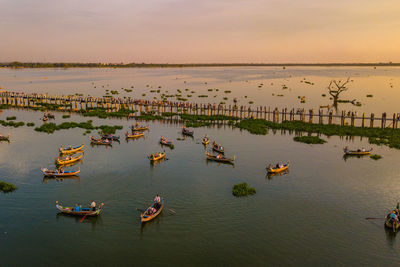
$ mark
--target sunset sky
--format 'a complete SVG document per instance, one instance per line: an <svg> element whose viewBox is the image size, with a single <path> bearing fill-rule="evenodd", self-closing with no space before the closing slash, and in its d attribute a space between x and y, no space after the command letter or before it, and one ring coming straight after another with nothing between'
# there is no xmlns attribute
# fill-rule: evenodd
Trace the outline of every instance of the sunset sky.
<svg viewBox="0 0 400 267"><path fill-rule="evenodd" d="M222 0L111 0L0 0L0 61L83 62L122 62L173 63L276 63L301 62L305 63L326 62L400 62L400 0Z"/></svg>

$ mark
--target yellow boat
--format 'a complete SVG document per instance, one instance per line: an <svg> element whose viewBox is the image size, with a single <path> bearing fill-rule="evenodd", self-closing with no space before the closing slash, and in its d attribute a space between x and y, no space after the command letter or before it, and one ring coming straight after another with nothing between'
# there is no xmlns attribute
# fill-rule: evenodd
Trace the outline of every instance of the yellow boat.
<svg viewBox="0 0 400 267"><path fill-rule="evenodd" d="M159 160L165 158L165 152L163 153L157 153L157 157L155 154L152 154L148 157L151 162L154 162Z"/></svg>
<svg viewBox="0 0 400 267"><path fill-rule="evenodd" d="M125 134L127 139L130 138L136 138L144 136L144 133L142 132L134 132L133 134L129 134L128 132Z"/></svg>
<svg viewBox="0 0 400 267"><path fill-rule="evenodd" d="M152 220L156 217L161 213L163 209L163 204L164 200L165 199L161 198L161 202L158 205L155 203L150 207L143 213L141 213L141 221L142 223L147 222ZM152 207L156 209L156 212L152 214L148 214L149 209L152 208Z"/></svg>
<svg viewBox="0 0 400 267"><path fill-rule="evenodd" d="M73 154L77 152L82 150L84 146L84 144L82 144L82 145L74 147L70 146L67 148L63 148L62 145L59 149L60 153L63 154Z"/></svg>
<svg viewBox="0 0 400 267"><path fill-rule="evenodd" d="M276 167L274 168L273 166L269 165L267 168L268 173L277 173L282 172L288 170L289 165L289 161L288 163L284 164L280 167Z"/></svg>
<svg viewBox="0 0 400 267"><path fill-rule="evenodd" d="M208 145L210 141L211 140L207 137L203 137L202 142L203 145L208 146Z"/></svg>
<svg viewBox="0 0 400 267"><path fill-rule="evenodd" d="M400 227L400 222L398 221L393 220L395 219L390 219L390 217L389 217L391 213L390 213L386 216L385 221L385 226L390 229L393 229L393 232L396 232Z"/></svg>
<svg viewBox="0 0 400 267"><path fill-rule="evenodd" d="M79 155L75 157L69 156L62 158L57 157L56 162L58 165L62 165L69 164L75 162L79 160L83 157L83 154L79 154Z"/></svg>
<svg viewBox="0 0 400 267"><path fill-rule="evenodd" d="M372 148L369 150L362 149L354 150L349 150L346 146L344 149L344 154L347 155L367 155L371 154Z"/></svg>

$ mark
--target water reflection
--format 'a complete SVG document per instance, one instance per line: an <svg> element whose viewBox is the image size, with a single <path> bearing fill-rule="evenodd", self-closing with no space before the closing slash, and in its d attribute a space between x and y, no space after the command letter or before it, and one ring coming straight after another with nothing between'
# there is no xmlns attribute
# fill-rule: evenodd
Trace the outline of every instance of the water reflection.
<svg viewBox="0 0 400 267"><path fill-rule="evenodd" d="M389 229L388 227L384 227L385 229L387 244L391 247L393 248L396 241L396 239L397 231L393 231L393 229Z"/></svg>
<svg viewBox="0 0 400 267"><path fill-rule="evenodd" d="M274 179L272 178L276 176L281 176L285 175L289 173L289 169L288 169L284 171L279 173L273 173L267 172L267 175L266 176L268 180Z"/></svg>
<svg viewBox="0 0 400 267"><path fill-rule="evenodd" d="M346 161L349 159L354 158L363 158L370 155L365 154L367 155L354 155L344 154L343 156L343 160Z"/></svg>
<svg viewBox="0 0 400 267"><path fill-rule="evenodd" d="M43 183L47 184L50 181L64 182L64 180L74 180L78 182L80 182L80 177L76 175L72 176L70 176L61 178L53 177L44 177L43 179Z"/></svg>
<svg viewBox="0 0 400 267"><path fill-rule="evenodd" d="M56 219L57 221L62 220L68 220L73 221L78 224L90 224L92 227L93 232L96 228L96 225L102 225L102 220L101 215L97 216L88 216L84 218L84 220L82 216L76 216L58 212L56 215Z"/></svg>

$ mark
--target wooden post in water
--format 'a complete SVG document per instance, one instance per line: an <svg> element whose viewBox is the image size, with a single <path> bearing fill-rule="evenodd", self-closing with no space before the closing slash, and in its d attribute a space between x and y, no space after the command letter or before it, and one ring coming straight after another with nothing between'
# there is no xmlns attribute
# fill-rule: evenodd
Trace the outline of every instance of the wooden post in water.
<svg viewBox="0 0 400 267"><path fill-rule="evenodd" d="M395 129L395 126L396 122L395 124L396 120L396 115L394 112L393 117L393 119L392 128Z"/></svg>
<svg viewBox="0 0 400 267"><path fill-rule="evenodd" d="M313 123L313 117L314 113L313 109L310 109L309 112L309 123Z"/></svg>
<svg viewBox="0 0 400 267"><path fill-rule="evenodd" d="M370 128L373 128L374 126L374 113L371 113L370 122Z"/></svg>
<svg viewBox="0 0 400 267"><path fill-rule="evenodd" d="M353 111L351 114L351 126L354 127L355 125L355 114Z"/></svg>
<svg viewBox="0 0 400 267"><path fill-rule="evenodd" d="M362 127L365 127L365 113L363 113L362 118Z"/></svg>
<svg viewBox="0 0 400 267"><path fill-rule="evenodd" d="M268 107L268 121L270 121L270 107Z"/></svg>
<svg viewBox="0 0 400 267"><path fill-rule="evenodd" d="M381 122L381 127L382 129L386 127L386 117L387 115L385 111L382 115Z"/></svg>

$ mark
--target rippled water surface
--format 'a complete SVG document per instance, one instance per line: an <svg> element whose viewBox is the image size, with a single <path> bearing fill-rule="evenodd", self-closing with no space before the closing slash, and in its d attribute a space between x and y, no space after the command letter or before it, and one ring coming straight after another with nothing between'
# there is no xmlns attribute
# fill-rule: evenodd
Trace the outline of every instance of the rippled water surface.
<svg viewBox="0 0 400 267"><path fill-rule="evenodd" d="M383 228L383 220L366 220L367 217L383 218L389 209L396 205L400 190L400 151L368 144L368 139L352 138L324 137L328 142L323 145L309 145L293 142L293 133L271 130L268 135L258 136L222 125L217 125L195 129L195 137L179 141L182 124L167 120L149 123L150 129L145 138L114 143L113 147L90 146L89 139L82 129L61 130L51 134L37 132L28 127L12 128L0 126L0 133L11 135L11 143L0 142L0 179L16 184L19 190L8 194L0 194L0 245L1 265L8 266L20 265L39 266L80 264L78 265L240 265L327 264L332 265L349 264L377 265L400 264L398 237ZM239 70L225 69L191 69L80 70L0 70L0 84L4 89L15 90L69 93L96 91L100 96L106 89L91 89L92 83L126 87L132 84L144 93L146 84L174 88L186 79L189 88L215 88L214 81L223 92L222 82L228 88L229 79L238 84L252 81L256 88L250 92L257 93L259 80L271 79L268 68ZM79 178L62 180L44 179L40 172L40 166L53 168L59 145L75 145L85 143L85 154L82 162L70 169L81 167ZM311 69L313 80L322 87L328 79L327 72L331 71L330 77L343 77L348 72L360 72L359 78L354 77L354 84L361 79L366 84L373 79L398 80L399 71L394 67L380 70L338 69ZM81 224L78 218L58 214L54 204L57 200L66 205L78 203L87 204L93 199L105 203L103 213L97 218L86 218ZM207 162L200 140L205 133L226 147L227 156L236 156L235 166ZM157 192L165 198L166 207L162 214L152 222L141 226L139 209L145 209ZM372 147L375 152L384 158L376 162L368 157L343 159L342 148L347 145L353 147ZM165 148L168 160L151 166L146 155L164 149L157 143L161 134L175 142L175 150ZM0 112L0 120L15 114L17 121L40 123L41 112L27 111L13 109ZM280 176L266 177L265 165L279 161L291 161L290 173ZM232 194L232 186L240 182L246 182L257 189L257 195L236 199ZM123 119L95 119L92 124L124 125L124 129L116 133L121 136L134 121ZM378 90L369 85L364 90L373 93L379 110L382 106ZM77 115L62 120L61 113L56 113L56 122L88 120ZM292 81L304 76L304 69L291 69ZM287 104L300 105L297 101L297 90L293 87L293 101L286 97ZM390 97L384 93L394 89L385 88L381 98ZM273 105L266 97L261 104ZM376 87L386 87L385 83L376 82ZM375 78L364 73L380 73ZM320 96L309 92L310 98ZM396 110L389 103L386 108ZM274 73L284 72L277 68ZM254 95L253 100L261 101Z"/></svg>

